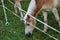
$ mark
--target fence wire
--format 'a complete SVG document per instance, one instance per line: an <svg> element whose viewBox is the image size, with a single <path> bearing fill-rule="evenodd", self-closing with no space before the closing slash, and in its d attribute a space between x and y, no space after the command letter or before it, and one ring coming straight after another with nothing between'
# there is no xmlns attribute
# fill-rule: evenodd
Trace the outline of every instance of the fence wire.
<svg viewBox="0 0 60 40"><path fill-rule="evenodd" d="M4 2L5 1L1 0L3 8L4 14L5 15L6 25L8 25L8 22L6 12Z"/></svg>
<svg viewBox="0 0 60 40"><path fill-rule="evenodd" d="M8 21L6 13L6 9L19 18L21 17L19 16L14 12L9 9L4 5L4 1L2 0L1 0L4 13L6 22L7 25L8 23ZM60 31L59 31L56 29L50 26L38 19L29 14L26 14L25 17L28 15L39 22L45 25L47 26L45 27L48 27L55 31L56 33L57 31L60 35ZM44 32L44 31L37 27L31 24L29 25L31 25L37 29L38 30L42 32L55 40L59 40L58 39L52 36L47 33ZM8 0L10 3L14 5L18 8L12 1ZM19 8L19 10L24 12L25 14L26 12L26 11L22 9ZM24 18L23 21L25 21ZM24 15L24 14L23 13L23 15Z"/></svg>

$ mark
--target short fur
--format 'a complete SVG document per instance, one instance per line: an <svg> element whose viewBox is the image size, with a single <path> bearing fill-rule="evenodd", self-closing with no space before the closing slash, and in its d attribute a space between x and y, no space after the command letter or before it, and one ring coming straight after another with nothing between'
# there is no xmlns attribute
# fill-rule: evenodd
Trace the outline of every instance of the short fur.
<svg viewBox="0 0 60 40"><path fill-rule="evenodd" d="M27 14L30 14L33 15L34 17L37 17L38 16L38 12L41 11L42 9L44 9L48 11L48 10L51 10L52 11L55 17L57 22L57 20L60 27L60 19L59 18L58 12L56 8L57 6L60 6L59 2L60 3L60 0L31 0L30 4L29 4L29 7L28 7L27 13L25 17L26 20L25 21L27 22L25 24L26 27L25 27L25 31L27 31L29 33L29 32L32 32L34 28L33 27L31 27L31 25L27 25L29 23L33 24L35 26L36 25L36 21L32 18L29 16ZM44 22L47 23L47 12L44 11L42 11L44 17ZM46 32L47 31L47 27L44 25L44 31ZM27 29L28 27L31 27L30 29L32 29L32 30ZM31 6L33 6L31 7ZM34 7L34 6L36 6ZM32 5L33 4L33 5ZM33 10L32 9L33 9ZM28 22L28 23L27 23ZM27 29L27 30L26 30ZM28 31L29 30L29 31ZM25 33L26 33L26 32Z"/></svg>

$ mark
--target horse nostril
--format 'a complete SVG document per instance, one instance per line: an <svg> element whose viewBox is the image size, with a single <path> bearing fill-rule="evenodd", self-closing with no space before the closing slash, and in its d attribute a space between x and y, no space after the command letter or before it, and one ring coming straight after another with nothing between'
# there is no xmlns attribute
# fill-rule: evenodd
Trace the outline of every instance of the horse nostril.
<svg viewBox="0 0 60 40"><path fill-rule="evenodd" d="M31 24L25 24L29 26Z"/></svg>
<svg viewBox="0 0 60 40"><path fill-rule="evenodd" d="M24 34L29 37L32 35L32 34L33 33L28 32L30 33Z"/></svg>

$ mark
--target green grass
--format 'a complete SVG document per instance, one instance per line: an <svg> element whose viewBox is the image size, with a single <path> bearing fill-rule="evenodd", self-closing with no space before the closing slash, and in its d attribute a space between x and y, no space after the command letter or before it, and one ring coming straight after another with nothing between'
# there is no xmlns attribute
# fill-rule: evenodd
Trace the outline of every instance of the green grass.
<svg viewBox="0 0 60 40"><path fill-rule="evenodd" d="M7 27L5 24L5 20L3 10L1 6L0 7L0 40L55 40L53 39L41 32L35 29L33 32L33 35L30 37L26 37L24 33L24 25L23 21L22 21L11 13L12 12L7 11L8 21L10 23ZM52 13L53 12L47 12L49 13L48 16L48 24L59 30L60 30L60 28L59 28L57 23ZM60 34L59 34L54 31L50 29L48 29L48 32L46 32L54 36L60 40ZM25 10L27 10L29 3L30 2L21 2L22 8ZM13 5L8 2L4 4L11 10L14 11L13 6ZM43 29L43 25L41 23L37 22L37 26L39 26L39 28ZM40 13L37 18L43 21L43 17L40 17L43 15ZM59 13L60 16L60 8L57 8Z"/></svg>

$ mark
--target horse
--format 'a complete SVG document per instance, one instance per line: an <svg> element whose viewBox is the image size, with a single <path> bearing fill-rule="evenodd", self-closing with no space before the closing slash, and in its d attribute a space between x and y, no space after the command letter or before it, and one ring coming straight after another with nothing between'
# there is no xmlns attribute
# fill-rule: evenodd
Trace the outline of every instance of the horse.
<svg viewBox="0 0 60 40"><path fill-rule="evenodd" d="M16 5L18 9L21 16L21 21L23 17L22 11L19 9L22 9L20 1L23 1L21 0L13 0L15 3L14 7L15 9L16 14L17 12Z"/></svg>
<svg viewBox="0 0 60 40"><path fill-rule="evenodd" d="M15 3L14 7L15 9L16 14L17 12L16 5L18 7L20 15L21 15L21 21L23 19L23 15L21 10L19 9L22 9L20 1L29 1L27 0L13 0Z"/></svg>
<svg viewBox="0 0 60 40"><path fill-rule="evenodd" d="M34 29L34 28L32 25L37 26L36 25L36 20L35 20L28 15L29 14L35 17L37 17L40 11L41 12L42 11L44 18L44 22L47 23L47 14L49 13L45 12L48 11L52 11L55 17L57 22L58 22L58 23L60 27L60 20L57 9L58 8L55 8L60 6L60 0L31 0L26 14L24 18L25 24L25 35L29 36L30 35L31 35ZM44 24L44 30L42 31L47 32L47 28L48 29ZM47 10L45 11L43 10ZM33 24L31 25L29 24Z"/></svg>

